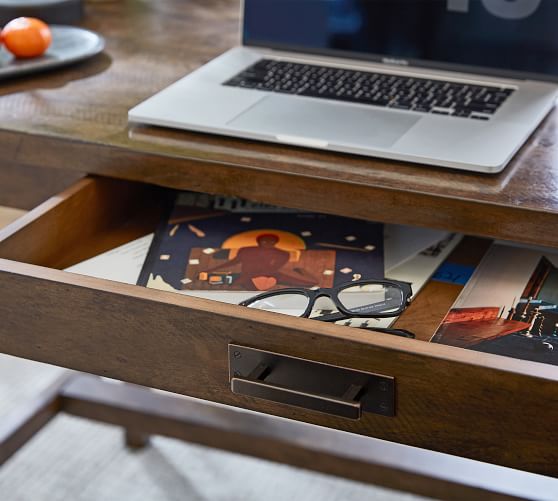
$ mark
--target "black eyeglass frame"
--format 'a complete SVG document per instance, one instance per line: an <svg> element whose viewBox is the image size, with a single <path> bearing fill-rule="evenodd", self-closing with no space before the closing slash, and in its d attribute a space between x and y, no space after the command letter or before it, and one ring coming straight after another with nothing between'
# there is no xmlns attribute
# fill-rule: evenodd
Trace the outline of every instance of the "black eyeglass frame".
<svg viewBox="0 0 558 501"><path fill-rule="evenodd" d="M334 304L341 314L334 313L315 318L317 319L332 322L348 318L386 318L398 316L406 309L410 302L413 293L411 283L392 280L358 280L360 281L348 282L337 287L331 288L308 289L300 288L288 288L265 292L243 301L238 304L248 307L254 302L279 295L294 294L305 295L308 299L308 306L300 318L308 318L317 299L321 297L328 297ZM338 297L339 293L348 288L363 285L373 285L378 285L389 286L400 289L402 296L402 300L400 308L396 311L392 311L388 313L381 313L359 314L345 308L342 304Z"/></svg>

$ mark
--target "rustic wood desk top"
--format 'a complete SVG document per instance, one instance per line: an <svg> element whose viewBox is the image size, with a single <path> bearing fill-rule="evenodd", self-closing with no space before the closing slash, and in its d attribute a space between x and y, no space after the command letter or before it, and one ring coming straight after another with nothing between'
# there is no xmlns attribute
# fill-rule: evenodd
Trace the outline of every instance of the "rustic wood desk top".
<svg viewBox="0 0 558 501"><path fill-rule="evenodd" d="M109 0L89 0L84 26L99 32L108 39L105 53L87 62L55 72L0 82L0 145L4 164L66 169L147 182L177 188L237 195L261 201L369 219L444 228L469 233L558 246L558 233L550 230L558 224L558 149L556 145L558 113L553 112L505 170L500 175L480 175L389 161L150 127L127 126L127 110L167 85L238 43L239 0L159 0L152 2Z"/></svg>

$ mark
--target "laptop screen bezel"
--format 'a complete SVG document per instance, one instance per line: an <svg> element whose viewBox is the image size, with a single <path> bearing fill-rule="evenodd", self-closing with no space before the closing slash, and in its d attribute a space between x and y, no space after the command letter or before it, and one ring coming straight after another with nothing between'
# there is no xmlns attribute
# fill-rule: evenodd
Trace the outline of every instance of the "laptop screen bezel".
<svg viewBox="0 0 558 501"><path fill-rule="evenodd" d="M245 39L245 0L241 0L240 13L241 45L245 47L276 50L290 53L341 58L357 62L361 61L384 65L390 68L418 68L462 73L484 77L494 77L517 80L535 80L558 84L558 75L552 75L511 70L490 67L469 65L411 58L396 58L387 54L375 54L332 49L317 49L293 45L248 43Z"/></svg>

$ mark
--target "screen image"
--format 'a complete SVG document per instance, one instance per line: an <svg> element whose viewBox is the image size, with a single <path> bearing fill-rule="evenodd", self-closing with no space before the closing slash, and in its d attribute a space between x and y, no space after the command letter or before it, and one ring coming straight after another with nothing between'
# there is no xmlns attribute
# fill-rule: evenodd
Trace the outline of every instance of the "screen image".
<svg viewBox="0 0 558 501"><path fill-rule="evenodd" d="M320 54L340 55L375 60L390 58L422 62L427 66L475 69L493 69L496 74L527 74L551 80L558 80L558 0L245 0L243 36L244 45L259 46Z"/></svg>

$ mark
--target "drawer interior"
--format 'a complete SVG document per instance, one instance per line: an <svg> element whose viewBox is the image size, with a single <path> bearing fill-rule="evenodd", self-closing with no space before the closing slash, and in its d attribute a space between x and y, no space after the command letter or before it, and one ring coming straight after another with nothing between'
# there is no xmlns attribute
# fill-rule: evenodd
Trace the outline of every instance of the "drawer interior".
<svg viewBox="0 0 558 501"><path fill-rule="evenodd" d="M59 195L52 198L0 232L0 352L72 368L78 370L334 428L544 474L558 475L558 431L553 423L558 419L558 371L552 366L423 342L430 337L460 291L457 285L429 282L395 325L417 333L414 340L240 307L172 293L67 273L60 270L155 230L167 201L164 192L153 186L100 178L86 178ZM390 378L394 381L395 412L390 416L368 413L354 419L232 392L229 370L230 346L239 346L308 361ZM475 239L475 253L466 245L456 249L454 258L466 264L478 261L489 242Z"/></svg>
<svg viewBox="0 0 558 501"><path fill-rule="evenodd" d="M57 269L63 269L153 231L157 225L163 210L164 192L160 189L146 185L115 180L84 178L68 189L35 208L8 227L0 231L0 258Z"/></svg>
<svg viewBox="0 0 558 501"><path fill-rule="evenodd" d="M87 178L78 182L72 187L38 207L4 230L0 230L0 258L61 270L135 239L155 230L164 212L168 198L168 191L151 185L99 178ZM397 320L393 327L409 330L420 340L428 341L461 291L461 286L439 282L429 282L414 299L413 303ZM490 240L467 236L451 254L451 261L473 266L477 264L490 244Z"/></svg>

